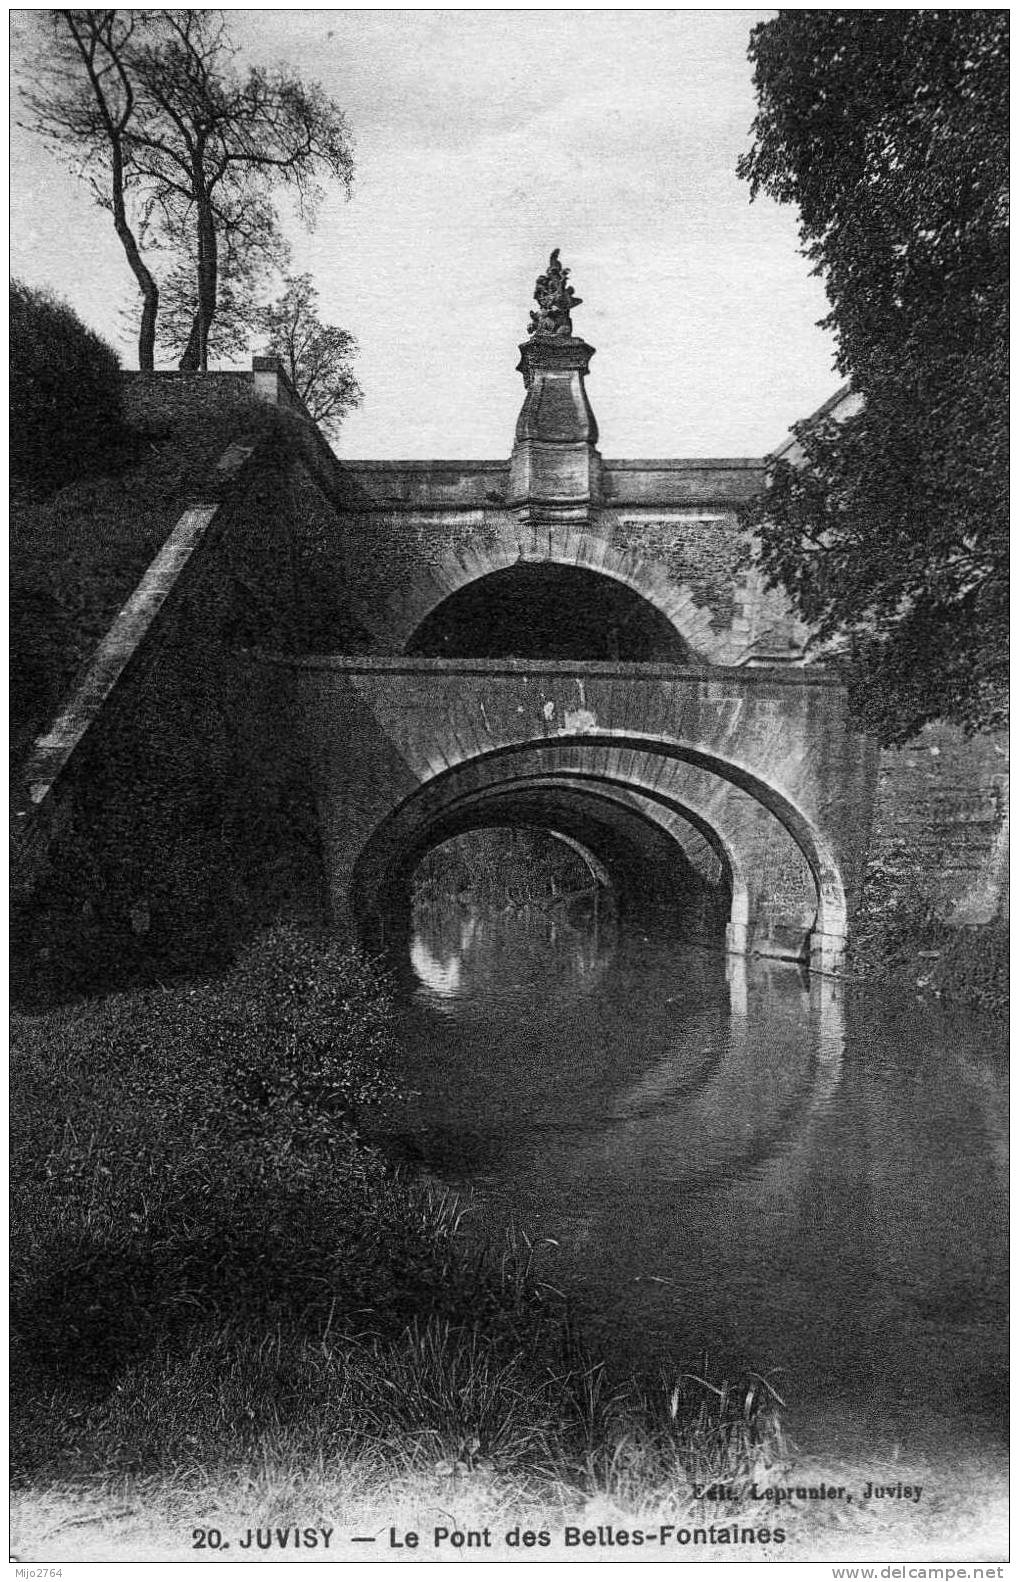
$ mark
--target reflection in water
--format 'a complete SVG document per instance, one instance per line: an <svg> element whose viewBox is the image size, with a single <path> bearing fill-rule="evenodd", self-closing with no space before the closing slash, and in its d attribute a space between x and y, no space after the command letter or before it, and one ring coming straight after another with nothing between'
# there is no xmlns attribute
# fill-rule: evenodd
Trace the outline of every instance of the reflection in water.
<svg viewBox="0 0 1019 1582"><path fill-rule="evenodd" d="M554 918L537 911L495 914L434 907L415 916L411 986L404 1009L416 1096L402 1118L436 1177L477 1191L482 1218L493 1227L512 1217L534 1235L552 1237L548 1280L575 1291L603 1344L639 1358L689 1362L707 1348L715 1365L778 1369L801 1444L869 1454L998 1435L1003 1372L1005 1193L1001 1126L1004 1060L986 1029L959 1027L912 999L878 998L788 964L678 950L675 940L582 915Z"/></svg>
<svg viewBox="0 0 1019 1582"><path fill-rule="evenodd" d="M594 897L567 905L490 907L475 902L419 903L414 909L409 961L417 978L419 998L441 1010L443 1001L456 1001L458 1005L485 1005L495 996L504 1005L516 986L525 994L587 992L608 967L615 937L614 917L595 892Z"/></svg>

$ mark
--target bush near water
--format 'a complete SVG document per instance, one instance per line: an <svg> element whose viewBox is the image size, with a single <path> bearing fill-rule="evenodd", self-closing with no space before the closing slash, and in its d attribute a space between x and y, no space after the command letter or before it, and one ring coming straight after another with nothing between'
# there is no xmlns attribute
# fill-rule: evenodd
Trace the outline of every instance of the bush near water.
<svg viewBox="0 0 1019 1582"><path fill-rule="evenodd" d="M357 955L331 941L280 928L260 939L221 980L137 991L15 1018L13 1046L12 1448L16 1478L37 1488L80 1478L199 1475L250 1465L357 1467L383 1481L405 1472L508 1480L517 1491L685 1490L687 1478L732 1481L758 1468L778 1436L774 1396L760 1378L717 1388L697 1377L642 1381L619 1376L588 1355L561 1302L542 1286L532 1250L520 1236L499 1250L464 1237L461 1206L397 1175L356 1133L356 1121L397 1091L399 1052L386 985Z"/></svg>
<svg viewBox="0 0 1019 1582"><path fill-rule="evenodd" d="M874 983L905 983L946 1004L1002 1018L1007 1017L1009 1002L1009 934L1007 918L1001 917L990 923L970 926L951 924L938 916L931 898L931 877L905 840L900 840L867 864L862 903L855 917L849 943L849 971Z"/></svg>

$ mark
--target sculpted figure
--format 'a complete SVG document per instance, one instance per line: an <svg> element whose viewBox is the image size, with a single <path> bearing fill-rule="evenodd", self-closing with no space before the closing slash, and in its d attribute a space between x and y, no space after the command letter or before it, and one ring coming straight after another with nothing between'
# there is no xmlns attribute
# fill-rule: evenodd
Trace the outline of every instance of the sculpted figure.
<svg viewBox="0 0 1019 1582"><path fill-rule="evenodd" d="M548 270L537 279L534 294L539 308L530 312L529 336L573 337L571 310L582 302L568 283L569 269L560 264L558 247L551 253Z"/></svg>

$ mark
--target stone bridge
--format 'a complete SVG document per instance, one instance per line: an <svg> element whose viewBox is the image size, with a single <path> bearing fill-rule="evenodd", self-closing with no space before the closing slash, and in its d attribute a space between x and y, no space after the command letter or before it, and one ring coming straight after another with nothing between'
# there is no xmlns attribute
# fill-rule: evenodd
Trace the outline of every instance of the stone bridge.
<svg viewBox="0 0 1019 1582"><path fill-rule="evenodd" d="M649 832L675 843L688 863L709 882L725 881L731 898L726 940L729 950L805 958L822 971L838 965L846 936L847 882L856 879L863 833L851 810L865 807L873 767L861 738L845 730L842 693L824 674L768 668L738 671L653 664L329 658L269 660L277 687L289 697L315 783L329 887L335 912L364 929L398 903L415 864L426 849L464 830L487 824L537 823L581 841L600 859L608 858L617 832L646 849Z"/></svg>
<svg viewBox="0 0 1019 1582"><path fill-rule="evenodd" d="M525 396L508 460L339 462L303 413L277 414L267 438L233 446L218 468L214 491L185 513L97 652L84 684L32 757L22 842L32 874L45 871L67 917L109 916L112 928L174 940L207 934L238 871L264 917L278 872L302 871L307 896L327 890L336 921L374 943L407 905L413 868L427 850L460 832L488 825L539 825L571 843L622 887L699 895L713 926L724 911L726 948L838 968L868 854L878 769L875 745L849 728L843 690L806 652L807 633L755 573L738 513L766 476L762 458L604 460L585 384L593 349L555 320L554 302L520 350ZM254 393L283 407L295 398L272 359L258 359L253 370ZM66 879L70 847L81 893ZM196 852L185 873L183 830ZM318 849L324 873L305 874Z"/></svg>
<svg viewBox="0 0 1019 1582"><path fill-rule="evenodd" d="M859 881L873 796L874 754L847 726L844 696L832 677L804 660L805 635L779 596L761 585L750 563L737 511L763 482L765 463L755 458L604 461L585 384L593 349L573 334L567 298L561 324L547 307L520 352L525 396L508 462L343 462L344 513L320 560L319 585L334 587L336 642L326 621L316 654L264 657L287 708L316 793L329 892L335 914L371 937L405 900L412 867L428 848L463 830L494 823L537 823L580 844L606 868L620 849L643 853L648 871L668 872L670 852L727 899L727 949L793 957L827 970L841 961L852 894ZM563 286L552 267L536 288L539 302Z"/></svg>

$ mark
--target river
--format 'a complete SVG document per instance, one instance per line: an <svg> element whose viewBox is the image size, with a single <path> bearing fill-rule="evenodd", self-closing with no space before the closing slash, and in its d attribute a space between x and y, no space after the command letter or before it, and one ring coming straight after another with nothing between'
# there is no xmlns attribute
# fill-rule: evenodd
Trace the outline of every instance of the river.
<svg viewBox="0 0 1019 1582"><path fill-rule="evenodd" d="M567 919L537 910L504 913L452 904L418 910L400 980L401 1014L413 1094L394 1123L407 1150L434 1180L473 1196L475 1220L492 1233L511 1222L541 1241L544 1278L572 1295L597 1346L638 1365L705 1366L716 1377L749 1365L769 1375L787 1404L786 1423L801 1448L818 1455L896 1457L991 1448L1004 1439L1006 1340L1007 1065L1003 1030L894 994L809 975L795 964L741 958L681 940L662 923L622 924L588 906Z"/></svg>

